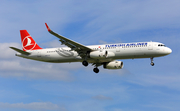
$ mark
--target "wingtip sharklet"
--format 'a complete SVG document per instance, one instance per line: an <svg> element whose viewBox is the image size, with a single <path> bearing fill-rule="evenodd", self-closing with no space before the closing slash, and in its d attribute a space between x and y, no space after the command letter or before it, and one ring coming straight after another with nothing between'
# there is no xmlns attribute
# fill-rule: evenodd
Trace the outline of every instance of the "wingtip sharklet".
<svg viewBox="0 0 180 111"><path fill-rule="evenodd" d="M51 30L47 24L46 22L45 24L48 31L52 31Z"/></svg>

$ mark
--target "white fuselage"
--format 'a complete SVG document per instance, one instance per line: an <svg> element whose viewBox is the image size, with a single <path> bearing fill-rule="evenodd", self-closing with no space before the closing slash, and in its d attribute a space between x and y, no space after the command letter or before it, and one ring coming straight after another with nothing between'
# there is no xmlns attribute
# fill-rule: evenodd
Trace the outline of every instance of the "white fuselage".
<svg viewBox="0 0 180 111"><path fill-rule="evenodd" d="M98 45L86 46L94 50L101 51L106 51L110 52L114 54L114 56L105 58L96 58L98 59L87 58L87 60L89 63L100 62L108 62L117 59L126 59L145 58L158 57L167 55L171 53L172 51L170 48L166 47L161 43L157 42L139 42L135 43L122 43L112 44ZM27 51L31 53L30 55L16 54L17 56L25 58L30 59L47 62L57 63L74 62L82 62L83 60L76 51L71 51L71 49L67 47L62 47L58 48L50 48L37 50Z"/></svg>

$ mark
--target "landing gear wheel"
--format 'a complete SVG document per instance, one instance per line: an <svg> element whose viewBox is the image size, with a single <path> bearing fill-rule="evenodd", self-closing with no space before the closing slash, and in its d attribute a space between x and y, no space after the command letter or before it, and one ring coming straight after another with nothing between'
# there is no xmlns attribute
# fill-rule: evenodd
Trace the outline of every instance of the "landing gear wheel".
<svg viewBox="0 0 180 111"><path fill-rule="evenodd" d="M154 64L155 63L151 62L151 66L154 66Z"/></svg>
<svg viewBox="0 0 180 111"><path fill-rule="evenodd" d="M97 72L98 74L99 70L98 68L94 68L93 70L96 74Z"/></svg>
<svg viewBox="0 0 180 111"><path fill-rule="evenodd" d="M88 62L87 61L83 61L82 63L84 66L88 66Z"/></svg>

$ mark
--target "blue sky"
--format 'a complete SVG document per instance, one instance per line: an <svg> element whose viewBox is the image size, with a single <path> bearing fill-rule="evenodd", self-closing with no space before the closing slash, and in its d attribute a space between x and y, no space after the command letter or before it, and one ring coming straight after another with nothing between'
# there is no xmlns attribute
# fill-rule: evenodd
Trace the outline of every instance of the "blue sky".
<svg viewBox="0 0 180 111"><path fill-rule="evenodd" d="M64 1L60 0L33 0L29 1L15 0L2 0L0 6L0 53L0 110L7 111L56 111L129 111L157 111L161 110L168 111L180 111L180 94L180 62L179 58L180 52L179 46L180 42L180 0L150 0L146 1L142 0L97 0L86 1L80 0L68 0ZM46 63L24 59L14 56L16 52L8 48L11 46L21 48L19 29L26 29L41 47L45 48L52 47L62 47L57 38L48 33L44 24L46 21L51 29L60 34L73 40L85 45L101 44L106 43L130 42L149 41L153 41L162 42L172 49L173 52L167 56L154 59L155 67L150 66L150 59L120 60L124 62L124 68L120 70L107 70L100 67L100 73L96 74L92 71L93 67L89 66L86 68L79 63L70 63L58 64Z"/></svg>

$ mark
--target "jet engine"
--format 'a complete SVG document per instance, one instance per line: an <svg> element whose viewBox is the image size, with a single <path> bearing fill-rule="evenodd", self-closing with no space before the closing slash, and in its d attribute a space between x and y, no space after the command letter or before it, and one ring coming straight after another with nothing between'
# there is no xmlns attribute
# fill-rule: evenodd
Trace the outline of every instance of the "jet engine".
<svg viewBox="0 0 180 111"><path fill-rule="evenodd" d="M114 57L116 55L112 52L109 52L105 50L99 50L101 51L96 51L90 52L90 55L89 53L90 58L100 59L101 58L105 58Z"/></svg>
<svg viewBox="0 0 180 111"><path fill-rule="evenodd" d="M105 63L104 62L103 67L106 69L122 69L123 67L123 62L121 61L113 61Z"/></svg>

